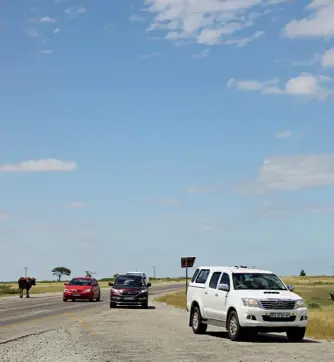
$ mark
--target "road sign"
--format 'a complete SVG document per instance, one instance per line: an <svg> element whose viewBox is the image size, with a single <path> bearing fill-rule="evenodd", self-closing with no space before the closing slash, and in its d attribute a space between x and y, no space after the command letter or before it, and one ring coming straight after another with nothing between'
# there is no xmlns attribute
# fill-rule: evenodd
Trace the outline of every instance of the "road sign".
<svg viewBox="0 0 334 362"><path fill-rule="evenodd" d="M189 267L193 267L196 257L181 257L181 268L185 268L186 270L186 292L187 294L188 284L188 269Z"/></svg>
<svg viewBox="0 0 334 362"><path fill-rule="evenodd" d="M184 268L193 267L196 257L181 257L181 268Z"/></svg>

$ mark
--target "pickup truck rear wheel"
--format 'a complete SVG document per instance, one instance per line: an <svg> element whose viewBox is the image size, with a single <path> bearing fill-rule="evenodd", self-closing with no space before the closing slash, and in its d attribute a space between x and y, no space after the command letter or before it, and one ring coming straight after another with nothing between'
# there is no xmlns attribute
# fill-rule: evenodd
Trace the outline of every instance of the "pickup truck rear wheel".
<svg viewBox="0 0 334 362"><path fill-rule="evenodd" d="M289 342L301 342L304 338L306 332L306 328L304 327L296 327L290 329L286 331L287 337Z"/></svg>
<svg viewBox="0 0 334 362"><path fill-rule="evenodd" d="M227 329L229 337L232 341L239 341L242 339L243 335L243 328L240 326L238 316L236 311L232 311L229 315L227 323Z"/></svg>
<svg viewBox="0 0 334 362"><path fill-rule="evenodd" d="M206 332L207 328L207 324L204 324L202 321L202 317L199 309L196 305L192 310L191 317L191 323L192 329L195 334L203 334Z"/></svg>

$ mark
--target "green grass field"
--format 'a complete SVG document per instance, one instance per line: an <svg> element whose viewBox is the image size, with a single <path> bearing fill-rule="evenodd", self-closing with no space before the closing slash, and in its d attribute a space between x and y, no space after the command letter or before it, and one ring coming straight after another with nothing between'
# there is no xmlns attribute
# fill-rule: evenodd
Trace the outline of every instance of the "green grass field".
<svg viewBox="0 0 334 362"><path fill-rule="evenodd" d="M334 277L282 277L282 278L286 284L293 284L295 287L295 292L303 297L307 302L309 310L309 320L307 330L307 336L317 339L321 339L334 340L334 304L328 299L328 295L330 292L334 292ZM186 309L186 296L185 291L175 293L157 298L156 301L168 304L179 308Z"/></svg>
<svg viewBox="0 0 334 362"><path fill-rule="evenodd" d="M30 294L39 294L43 293L62 292L64 289L64 282L40 282L36 281L36 286L31 287ZM0 297L8 296L18 294L18 287L17 283L0 283ZM155 284L173 282L173 283L178 282L185 282L185 279L179 278L163 278L159 279L150 279L151 284ZM99 281L100 287L103 288L108 288L108 281Z"/></svg>

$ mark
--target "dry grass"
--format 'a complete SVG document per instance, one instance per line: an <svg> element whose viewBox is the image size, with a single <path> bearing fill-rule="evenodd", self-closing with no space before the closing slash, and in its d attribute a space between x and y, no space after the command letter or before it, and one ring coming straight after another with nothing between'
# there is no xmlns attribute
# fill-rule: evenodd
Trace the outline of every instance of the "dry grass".
<svg viewBox="0 0 334 362"><path fill-rule="evenodd" d="M307 330L307 336L317 339L321 339L334 340L334 305L328 298L329 292L334 292L334 277L283 277L284 282L295 285L295 292L304 298L307 302L309 309L309 320ZM186 309L186 296L185 291L175 293L157 298L156 301L168 304L179 308Z"/></svg>

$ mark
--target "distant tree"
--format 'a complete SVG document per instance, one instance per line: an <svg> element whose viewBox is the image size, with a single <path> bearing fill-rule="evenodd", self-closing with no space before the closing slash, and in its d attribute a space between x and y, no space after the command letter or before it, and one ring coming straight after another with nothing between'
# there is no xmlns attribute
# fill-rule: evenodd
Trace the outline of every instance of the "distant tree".
<svg viewBox="0 0 334 362"><path fill-rule="evenodd" d="M301 270L300 274L298 275L302 277L306 276L306 274L304 270Z"/></svg>
<svg viewBox="0 0 334 362"><path fill-rule="evenodd" d="M53 275L57 276L58 280L59 281L60 281L62 276L64 275L69 276L71 275L71 270L65 267L57 267L53 269L52 272Z"/></svg>
<svg viewBox="0 0 334 362"><path fill-rule="evenodd" d="M90 271L85 271L86 275L86 277L92 277L92 275Z"/></svg>

